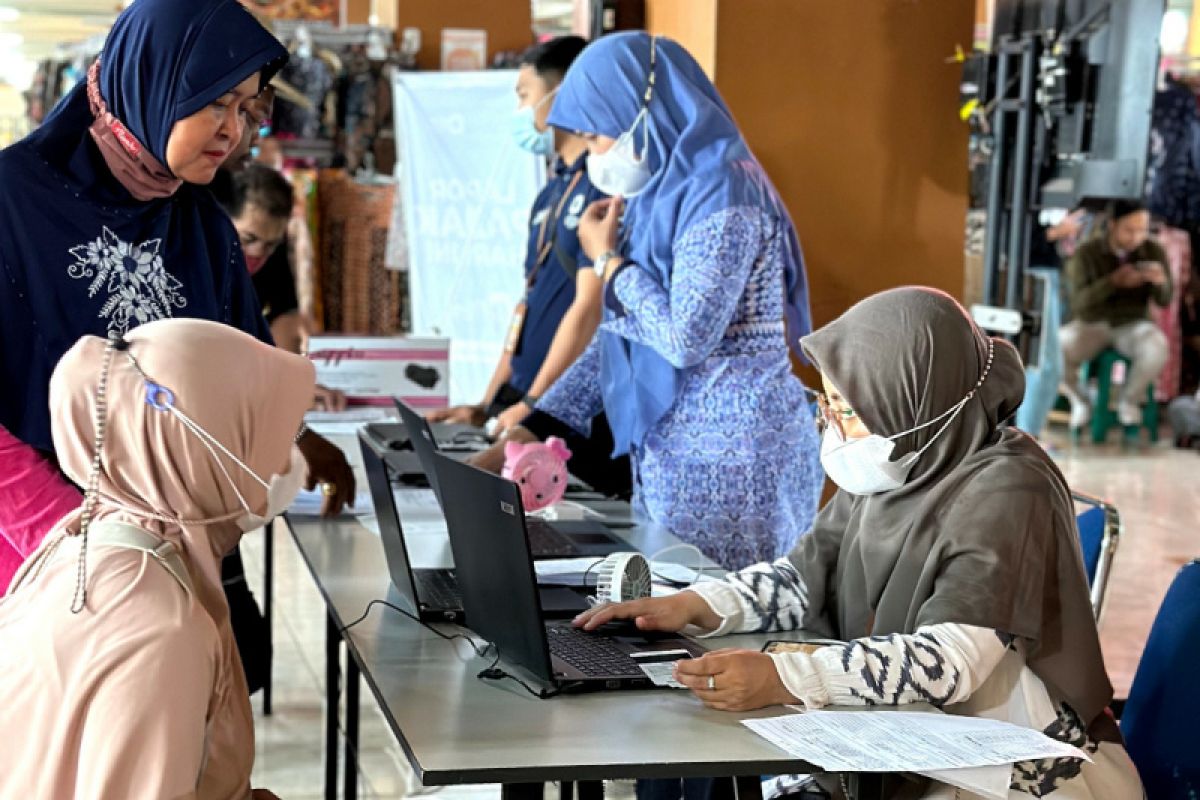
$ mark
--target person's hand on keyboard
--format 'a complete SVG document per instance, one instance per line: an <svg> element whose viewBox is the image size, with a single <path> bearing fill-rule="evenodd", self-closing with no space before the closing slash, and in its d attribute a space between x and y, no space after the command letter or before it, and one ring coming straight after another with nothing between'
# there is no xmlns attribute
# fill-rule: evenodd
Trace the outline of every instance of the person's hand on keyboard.
<svg viewBox="0 0 1200 800"><path fill-rule="evenodd" d="M721 619L701 596L693 592L683 591L667 597L649 598L621 603L599 605L584 612L574 619L573 625L591 632L608 623L621 620L632 620L639 630L677 632L691 624L708 632L720 626Z"/></svg>

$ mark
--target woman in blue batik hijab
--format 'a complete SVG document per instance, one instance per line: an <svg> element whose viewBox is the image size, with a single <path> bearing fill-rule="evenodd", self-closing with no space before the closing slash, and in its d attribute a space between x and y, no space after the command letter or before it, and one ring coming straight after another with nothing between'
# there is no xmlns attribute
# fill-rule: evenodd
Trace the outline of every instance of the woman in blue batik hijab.
<svg viewBox="0 0 1200 800"><path fill-rule="evenodd" d="M610 421L618 453L631 453L637 505L647 516L731 570L786 552L812 525L823 484L817 434L801 383L792 373L788 344L811 331L806 278L794 227L777 193L745 142L723 100L693 58L675 41L638 32L610 35L590 45L573 64L562 85L549 118L550 125L582 135L589 142L588 176L612 200L593 204L578 228L582 247L605 282L605 319L593 344L540 402L536 411L585 432L592 417L603 408Z"/></svg>
<svg viewBox="0 0 1200 800"><path fill-rule="evenodd" d="M148 321L169 317L191 317L226 323L270 343L233 225L204 187L239 140L253 98L287 60L287 50L235 0L137 0L116 19L98 62L34 133L0 153L0 387L0 428L28 447L53 457L48 398L49 377L61 356L83 335L118 336ZM270 646L252 622L261 622L235 556L226 564L235 580L225 584L251 687L260 682ZM309 482L326 484L331 514L354 494L353 475L340 453L322 438L307 433L298 441L309 463ZM10 483L6 464L0 464L0 491ZM230 363L229 377L235 381L239 365Z"/></svg>

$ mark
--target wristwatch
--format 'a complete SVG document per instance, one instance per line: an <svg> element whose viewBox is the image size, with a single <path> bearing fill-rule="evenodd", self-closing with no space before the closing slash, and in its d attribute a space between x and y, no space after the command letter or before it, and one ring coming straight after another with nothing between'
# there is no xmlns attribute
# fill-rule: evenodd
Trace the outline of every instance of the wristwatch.
<svg viewBox="0 0 1200 800"><path fill-rule="evenodd" d="M612 259L622 259L623 257L619 251L615 250L609 250L602 254L594 263L593 268L597 277L603 280L609 263Z"/></svg>

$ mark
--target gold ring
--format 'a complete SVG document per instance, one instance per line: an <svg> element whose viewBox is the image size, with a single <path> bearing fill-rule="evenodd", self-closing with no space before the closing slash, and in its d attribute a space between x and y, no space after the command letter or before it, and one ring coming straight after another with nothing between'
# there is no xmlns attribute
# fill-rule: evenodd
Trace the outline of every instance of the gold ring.
<svg viewBox="0 0 1200 800"><path fill-rule="evenodd" d="M707 681L707 689L710 691L716 691L715 680L715 675L709 675Z"/></svg>
<svg viewBox="0 0 1200 800"><path fill-rule="evenodd" d="M323 495L327 497L335 495L337 492L337 488L335 484L329 483L322 483L320 487Z"/></svg>

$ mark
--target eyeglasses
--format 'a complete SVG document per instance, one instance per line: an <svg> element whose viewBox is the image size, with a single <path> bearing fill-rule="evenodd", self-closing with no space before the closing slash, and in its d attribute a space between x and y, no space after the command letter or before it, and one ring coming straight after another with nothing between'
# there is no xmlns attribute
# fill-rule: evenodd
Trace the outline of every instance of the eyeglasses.
<svg viewBox="0 0 1200 800"><path fill-rule="evenodd" d="M816 395L819 414L817 420L818 431L823 435L827 427L832 426L840 440L845 441L847 437L842 422L853 419L857 416L852 408L839 404L832 404L823 392Z"/></svg>

